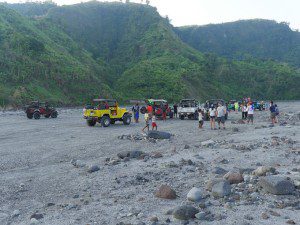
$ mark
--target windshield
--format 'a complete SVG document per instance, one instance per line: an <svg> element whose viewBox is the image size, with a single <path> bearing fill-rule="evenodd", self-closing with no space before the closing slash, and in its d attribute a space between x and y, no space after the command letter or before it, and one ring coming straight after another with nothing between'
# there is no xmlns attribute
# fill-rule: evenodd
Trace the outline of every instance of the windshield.
<svg viewBox="0 0 300 225"><path fill-rule="evenodd" d="M183 100L180 102L180 106L183 107L197 107L197 102L194 100Z"/></svg>

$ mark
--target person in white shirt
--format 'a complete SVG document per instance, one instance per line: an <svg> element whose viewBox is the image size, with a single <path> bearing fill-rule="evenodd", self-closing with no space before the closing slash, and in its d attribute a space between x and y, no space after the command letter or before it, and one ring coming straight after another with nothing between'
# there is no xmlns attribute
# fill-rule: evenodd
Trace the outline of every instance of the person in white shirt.
<svg viewBox="0 0 300 225"><path fill-rule="evenodd" d="M220 103L219 102L217 109L217 120L219 128L220 130L221 128L221 123L223 127L224 130L225 128L225 122L226 108Z"/></svg>
<svg viewBox="0 0 300 225"><path fill-rule="evenodd" d="M199 109L198 112L198 117L199 125L199 129L202 129L203 127L203 122L204 124L203 117L203 113L201 109Z"/></svg>
<svg viewBox="0 0 300 225"><path fill-rule="evenodd" d="M210 108L209 109L210 123L211 129L215 129L214 130L216 129L215 124L216 110L213 104L212 104Z"/></svg>
<svg viewBox="0 0 300 225"><path fill-rule="evenodd" d="M242 119L247 119L247 107L246 103L243 103L242 107L241 105L242 113Z"/></svg>
<svg viewBox="0 0 300 225"><path fill-rule="evenodd" d="M252 103L248 103L246 110L247 112L247 116L248 120L247 118L247 124L248 122L249 124L250 120L253 125L254 113L254 105Z"/></svg>

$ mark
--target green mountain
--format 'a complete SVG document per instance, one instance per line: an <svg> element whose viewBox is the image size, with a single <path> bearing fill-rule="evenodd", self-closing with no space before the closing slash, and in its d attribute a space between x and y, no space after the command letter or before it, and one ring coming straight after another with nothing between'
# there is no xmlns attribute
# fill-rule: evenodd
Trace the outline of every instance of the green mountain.
<svg viewBox="0 0 300 225"><path fill-rule="evenodd" d="M56 103L79 105L94 97L115 97L122 101L129 99L141 99L149 97L165 98L171 101L176 101L184 97L195 97L203 100L207 98L238 98L242 96L252 96L256 98L299 99L300 94L297 90L300 84L300 72L285 64L281 64L270 61L264 61L251 58L244 61L233 61L210 54L203 54L183 42L174 31L168 20L160 16L154 7L145 5L129 3L108 3L90 2L68 6L61 6L32 3L18 4L0 4L0 66L4 68L0 72L0 102L20 105L31 99L48 99Z"/></svg>
<svg viewBox="0 0 300 225"><path fill-rule="evenodd" d="M256 19L254 20L243 20L234 22L219 24L215 24L203 26L194 26L180 27L176 28L176 32L184 42L202 52L212 53L232 59L247 59L249 56L261 59L269 59L288 63L294 66L300 67L300 32L291 30L291 29L287 23L279 23L269 20Z"/></svg>

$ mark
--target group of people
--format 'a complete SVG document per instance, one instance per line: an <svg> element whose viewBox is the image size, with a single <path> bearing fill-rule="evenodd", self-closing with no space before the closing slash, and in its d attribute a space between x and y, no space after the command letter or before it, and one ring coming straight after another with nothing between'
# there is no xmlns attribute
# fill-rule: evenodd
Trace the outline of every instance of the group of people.
<svg viewBox="0 0 300 225"><path fill-rule="evenodd" d="M214 104L210 105L208 112L209 116L211 130L217 130L216 123L217 123L219 129L226 129L225 125L226 119L226 115L229 111L226 105L219 102L216 107ZM235 111L241 110L242 114L242 119L247 120L247 123L253 124L255 108L253 103L248 99L247 103L245 100L240 106L239 104L235 105ZM157 130L158 127L156 121L155 111L154 107L150 104L147 105L145 116L144 115L146 126L142 129L143 133L146 129L149 131L151 125L153 130ZM269 107L271 120L273 124L277 123L278 121L277 117L279 113L278 107L272 100ZM205 117L205 111L199 108L198 113L198 120L199 126L198 124L199 130L203 128ZM138 103L131 108L133 112L135 121L137 123L139 122L139 118L140 108ZM174 117L177 118L178 111L177 109L178 107L175 103L173 107L174 111ZM162 116L164 121L166 116Z"/></svg>
<svg viewBox="0 0 300 225"><path fill-rule="evenodd" d="M210 124L210 128L213 130L216 130L216 121L218 125L218 129L222 129L220 128L226 129L225 125L227 110L226 106L225 106L220 103L217 103L219 104L215 107L214 103L210 106L209 111ZM201 128L203 127L204 115L203 111L201 110L199 110L199 128Z"/></svg>

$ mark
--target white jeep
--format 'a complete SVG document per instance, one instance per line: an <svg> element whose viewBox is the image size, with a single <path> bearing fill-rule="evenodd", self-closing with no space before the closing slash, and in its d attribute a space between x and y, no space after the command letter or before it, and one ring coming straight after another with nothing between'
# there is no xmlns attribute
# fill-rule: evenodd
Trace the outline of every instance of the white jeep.
<svg viewBox="0 0 300 225"><path fill-rule="evenodd" d="M182 101L181 99L178 109L178 114L180 119L182 120L186 117L189 119L193 119L197 120L198 118L199 103L197 100L193 99L183 99Z"/></svg>

